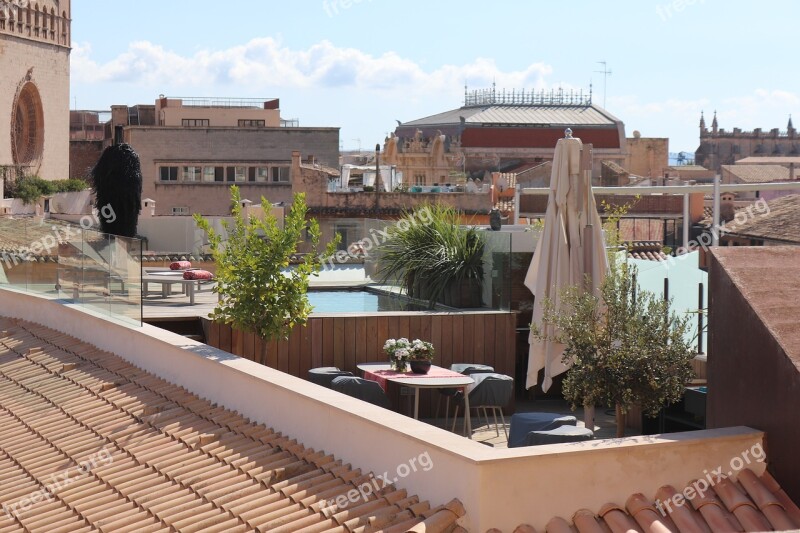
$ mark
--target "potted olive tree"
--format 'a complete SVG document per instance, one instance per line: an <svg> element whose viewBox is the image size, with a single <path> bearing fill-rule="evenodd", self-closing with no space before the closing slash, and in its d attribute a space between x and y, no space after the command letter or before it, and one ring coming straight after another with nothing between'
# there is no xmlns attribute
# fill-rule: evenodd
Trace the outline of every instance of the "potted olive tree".
<svg viewBox="0 0 800 533"><path fill-rule="evenodd" d="M599 297L576 287L568 287L562 294L562 306L557 310L551 302L545 302L543 323L553 325L558 333L551 339L566 345L562 360L570 366L563 383L563 393L574 409L579 405L607 405L616 407L617 437L624 436L627 412L635 405L639 405L645 415L656 416L661 408L680 400L688 383L695 375L691 363L695 354L692 343L686 338L689 318L679 316L670 310L670 301L637 287L634 267L629 267L623 258L612 262L611 269L602 286ZM545 338L535 327L534 335Z"/></svg>

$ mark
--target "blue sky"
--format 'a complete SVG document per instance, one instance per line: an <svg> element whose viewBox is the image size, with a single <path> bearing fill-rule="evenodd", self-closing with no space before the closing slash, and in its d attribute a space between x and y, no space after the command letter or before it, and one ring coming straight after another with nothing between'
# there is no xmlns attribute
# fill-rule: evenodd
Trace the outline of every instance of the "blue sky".
<svg viewBox="0 0 800 533"><path fill-rule="evenodd" d="M72 106L81 109L106 109L113 104L153 103L157 96L280 97L283 118L299 118L302 126L340 126L343 148L371 148L396 126L395 120L407 121L461 106L465 83L474 88L491 86L532 89L569 88L586 89L593 80L595 102L603 106L603 60L613 73L607 78L606 108L625 122L628 137L637 129L645 136L670 137L670 151L693 151L697 148L699 112L705 110L708 125L715 109L722 129L785 128L790 113L800 120L800 76L788 44L795 39L800 3L792 0L719 0L519 1L321 0L263 1L139 0L124 12L119 1L73 0Z"/></svg>

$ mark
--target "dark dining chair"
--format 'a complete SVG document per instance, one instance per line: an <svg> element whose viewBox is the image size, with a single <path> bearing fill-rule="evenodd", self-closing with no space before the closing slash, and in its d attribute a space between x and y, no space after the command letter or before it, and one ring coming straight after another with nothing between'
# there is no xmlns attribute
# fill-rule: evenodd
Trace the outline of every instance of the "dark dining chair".
<svg viewBox="0 0 800 533"><path fill-rule="evenodd" d="M508 441L508 434L502 409L509 404L513 395L514 379L506 375L494 373L476 373L471 375L475 381L473 387L469 392L469 399L470 409L483 409L488 428L489 424L488 409L492 410L494 418L496 433L499 437L499 426L497 416L498 410L503 425L505 436ZM456 409L452 431L455 430L459 407L463 403L463 395L460 399L457 394Z"/></svg>
<svg viewBox="0 0 800 533"><path fill-rule="evenodd" d="M445 422L444 427L448 427L450 398L456 398L462 391L457 388L442 388L437 389L440 395L438 400L434 419L438 419L441 402L443 396L446 400L445 413ZM469 375L475 373L488 372L492 373L494 370L493 366L471 363L455 363L450 366L450 371L458 372L465 375Z"/></svg>
<svg viewBox="0 0 800 533"><path fill-rule="evenodd" d="M387 409L391 407L389 399L382 388L377 382L353 376L338 376L333 379L331 386L333 390Z"/></svg>

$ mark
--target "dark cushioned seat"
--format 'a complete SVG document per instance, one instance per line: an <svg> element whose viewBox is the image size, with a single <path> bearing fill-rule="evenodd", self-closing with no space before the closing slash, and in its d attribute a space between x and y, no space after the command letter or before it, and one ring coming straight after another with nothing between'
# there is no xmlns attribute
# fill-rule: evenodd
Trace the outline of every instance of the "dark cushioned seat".
<svg viewBox="0 0 800 533"><path fill-rule="evenodd" d="M564 425L547 431L532 431L528 433L525 439L525 446L530 446L576 442L592 440L594 435L592 431L586 428L568 425Z"/></svg>
<svg viewBox="0 0 800 533"><path fill-rule="evenodd" d="M508 448L525 446L525 440L527 435L532 431L546 431L560 427L565 425L576 426L577 422L576 417L569 415L562 415L557 413L535 412L530 413L517 413L512 415L510 423L510 432L508 444Z"/></svg>
<svg viewBox="0 0 800 533"><path fill-rule="evenodd" d="M388 398L382 388L377 382L353 376L339 376L334 378L330 386L334 390L361 400L389 409L390 403Z"/></svg>
<svg viewBox="0 0 800 533"><path fill-rule="evenodd" d="M352 372L339 370L337 367L317 367L310 370L309 369L308 380L316 384L329 388L331 388L331 383L333 379L339 376L353 376Z"/></svg>
<svg viewBox="0 0 800 533"><path fill-rule="evenodd" d="M494 368L492 366L480 364L470 363L458 363L450 365L450 370L461 373L467 375L477 372L494 372Z"/></svg>

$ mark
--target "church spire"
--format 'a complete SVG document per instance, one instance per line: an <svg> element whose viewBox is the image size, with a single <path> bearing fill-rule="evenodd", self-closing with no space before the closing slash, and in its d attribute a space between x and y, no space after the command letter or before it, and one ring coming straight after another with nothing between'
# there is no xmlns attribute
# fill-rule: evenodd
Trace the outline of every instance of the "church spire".
<svg viewBox="0 0 800 533"><path fill-rule="evenodd" d="M714 115L712 123L712 129L713 133L717 133L718 129L718 125L716 109L714 112Z"/></svg>
<svg viewBox="0 0 800 533"><path fill-rule="evenodd" d="M700 127L701 131L705 131L706 127L706 125L704 117L704 113L705 112L701 111L701 115L699 127Z"/></svg>
<svg viewBox="0 0 800 533"><path fill-rule="evenodd" d="M790 113L789 118L787 128L790 132L791 131L794 129L793 126L791 114Z"/></svg>

